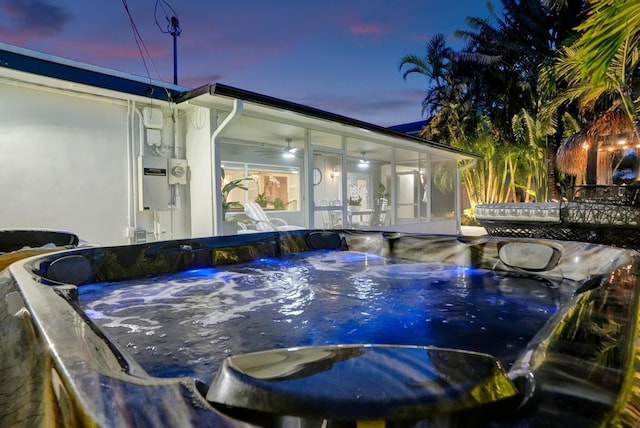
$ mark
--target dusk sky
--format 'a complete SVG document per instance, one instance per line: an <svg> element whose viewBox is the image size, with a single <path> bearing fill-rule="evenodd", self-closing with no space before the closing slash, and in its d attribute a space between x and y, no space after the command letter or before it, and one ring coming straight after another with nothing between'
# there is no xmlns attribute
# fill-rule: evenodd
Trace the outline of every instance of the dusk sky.
<svg viewBox="0 0 640 428"><path fill-rule="evenodd" d="M182 31L178 39L178 83L191 88L217 82L318 108L384 126L422 120L421 101L424 97L426 80L416 74L404 81L398 68L401 58L408 53L424 54L427 41L436 33L444 33L450 46L459 47L461 42L453 37L455 29L469 29L464 18L468 16L487 18L489 14L485 0L270 0L238 0L234 1L196 0L127 0L98 1L66 0L0 0L0 41L41 52L147 77L125 6L127 5L153 63L146 59L151 78L173 83L173 44L171 35L162 32L167 30L166 15L176 14Z"/></svg>

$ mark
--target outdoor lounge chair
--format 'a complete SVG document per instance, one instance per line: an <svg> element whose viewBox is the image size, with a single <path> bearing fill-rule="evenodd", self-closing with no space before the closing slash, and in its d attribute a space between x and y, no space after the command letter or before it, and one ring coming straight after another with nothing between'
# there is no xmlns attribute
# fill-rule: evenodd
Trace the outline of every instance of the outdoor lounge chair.
<svg viewBox="0 0 640 428"><path fill-rule="evenodd" d="M595 186L602 187L600 194L591 197L540 203L510 203L475 205L475 217L490 235L497 236L578 241L640 249L640 234L637 233L640 228L640 206L627 203L627 189L636 190L633 186ZM617 189L625 193L616 198L603 190Z"/></svg>
<svg viewBox="0 0 640 428"><path fill-rule="evenodd" d="M304 229L303 227L292 225L290 225L283 219L275 217L269 217L258 203L254 202L247 202L244 206L245 215L255 222L255 228L259 231L276 231L299 230Z"/></svg>

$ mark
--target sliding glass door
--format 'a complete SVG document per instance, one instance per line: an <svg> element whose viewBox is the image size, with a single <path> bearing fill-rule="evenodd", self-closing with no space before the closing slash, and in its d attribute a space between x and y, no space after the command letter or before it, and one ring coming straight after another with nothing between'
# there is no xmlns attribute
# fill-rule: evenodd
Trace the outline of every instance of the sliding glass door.
<svg viewBox="0 0 640 428"><path fill-rule="evenodd" d="M313 169L311 173L311 178L313 185L313 223L315 228L328 229L339 229L344 227L345 214L344 207L343 184L343 154L339 151L327 151L319 149L312 150L313 160Z"/></svg>

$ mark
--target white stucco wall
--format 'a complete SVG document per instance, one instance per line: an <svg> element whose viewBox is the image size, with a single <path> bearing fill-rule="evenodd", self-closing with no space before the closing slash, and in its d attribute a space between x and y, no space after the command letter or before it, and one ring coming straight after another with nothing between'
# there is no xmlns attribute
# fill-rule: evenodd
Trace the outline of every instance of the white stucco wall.
<svg viewBox="0 0 640 428"><path fill-rule="evenodd" d="M205 237L214 235L213 186L212 181L213 171L211 143L212 123L212 119L208 110L203 108L197 108L186 113L185 137L187 158L189 163L189 181L191 225L191 234L195 237Z"/></svg>
<svg viewBox="0 0 640 428"><path fill-rule="evenodd" d="M154 213L137 211L136 197L136 172L135 158L140 152L138 120L134 119L132 130L132 157L130 163L127 150L128 108L125 101L63 93L32 87L22 87L0 83L0 159L0 179L2 183L0 210L0 228L45 228L69 230L88 242L103 245L114 245L131 243L126 232L134 227L148 231L147 240L179 238L190 236L188 213L189 200L186 185L180 193L177 208ZM184 156L184 141L173 143L173 124L167 120L162 140L169 148L178 145L177 152L166 150L166 157ZM144 155L149 155L149 149L143 145Z"/></svg>
<svg viewBox="0 0 640 428"><path fill-rule="evenodd" d="M126 243L127 210L126 107L77 97L72 97L31 89L0 85L0 158L0 180L3 184L0 208L0 228L33 227L63 229L77 233L82 239L103 244L115 244Z"/></svg>

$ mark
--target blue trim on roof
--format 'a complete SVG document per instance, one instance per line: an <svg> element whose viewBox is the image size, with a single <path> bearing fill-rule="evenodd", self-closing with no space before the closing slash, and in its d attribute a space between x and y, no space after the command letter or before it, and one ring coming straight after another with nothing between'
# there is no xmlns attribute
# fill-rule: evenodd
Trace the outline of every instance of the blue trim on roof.
<svg viewBox="0 0 640 428"><path fill-rule="evenodd" d="M388 127L388 129L399 132L411 135L416 135L420 133L420 132L428 122L428 120L422 120L420 121L413 122L402 124L396 125Z"/></svg>
<svg viewBox="0 0 640 428"><path fill-rule="evenodd" d="M145 82L141 80L130 79L73 65L41 58L4 49L0 45L0 66L15 70L97 87L159 100L170 101L183 91L170 87L162 86L152 81Z"/></svg>

